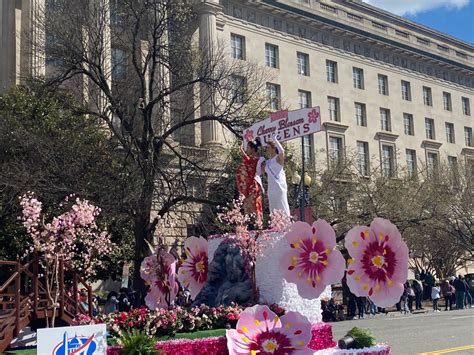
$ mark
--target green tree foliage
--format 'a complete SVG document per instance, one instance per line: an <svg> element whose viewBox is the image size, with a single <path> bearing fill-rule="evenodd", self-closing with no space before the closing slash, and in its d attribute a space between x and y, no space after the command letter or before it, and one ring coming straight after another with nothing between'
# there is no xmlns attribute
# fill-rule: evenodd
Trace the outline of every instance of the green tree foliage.
<svg viewBox="0 0 474 355"><path fill-rule="evenodd" d="M29 240L17 220L20 213L18 197L28 191L33 191L44 204L46 211L66 196L72 194L91 201L103 209L103 215L114 221L113 240L118 245L125 244L122 240L129 238L129 231L127 227L128 216L123 213L122 197L125 193L123 180L120 176L120 172L122 158L117 146L97 120L84 115L76 114L79 107L73 98L65 91L50 91L41 89L41 85L33 83L29 86L20 86L12 89L0 97L0 259L15 259L23 256ZM111 257L115 264L120 261L113 258L119 255L122 260L130 257L122 250L117 250L117 255ZM118 264L112 274L119 271L120 267Z"/></svg>

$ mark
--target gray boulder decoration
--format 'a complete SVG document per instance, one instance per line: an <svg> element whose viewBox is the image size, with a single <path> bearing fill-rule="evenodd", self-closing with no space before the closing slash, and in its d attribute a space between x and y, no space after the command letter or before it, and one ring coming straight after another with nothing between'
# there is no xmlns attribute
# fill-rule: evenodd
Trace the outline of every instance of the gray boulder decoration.
<svg viewBox="0 0 474 355"><path fill-rule="evenodd" d="M211 307L222 305L226 306L232 303L244 304L249 303L253 300L252 287L251 281L245 269L245 262L238 246L232 241L228 241L220 244L214 254L213 259L209 265L208 270L208 278L201 291L193 302L193 306L197 306L201 304L205 304Z"/></svg>

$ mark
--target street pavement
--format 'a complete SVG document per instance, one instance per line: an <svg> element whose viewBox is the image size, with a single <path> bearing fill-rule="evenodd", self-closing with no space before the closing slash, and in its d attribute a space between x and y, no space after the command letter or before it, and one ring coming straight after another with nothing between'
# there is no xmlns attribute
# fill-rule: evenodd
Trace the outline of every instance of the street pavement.
<svg viewBox="0 0 474 355"><path fill-rule="evenodd" d="M370 329L375 335L377 342L389 344L392 348L392 355L402 355L421 354L425 355L444 354L453 354L457 355L474 354L474 308L462 310L442 311L434 314L431 310L423 313L402 315L398 312L391 312L387 315L378 314L373 318L367 318L359 320L349 320L329 323L333 326L333 335L336 342L345 335L348 330L355 326Z"/></svg>

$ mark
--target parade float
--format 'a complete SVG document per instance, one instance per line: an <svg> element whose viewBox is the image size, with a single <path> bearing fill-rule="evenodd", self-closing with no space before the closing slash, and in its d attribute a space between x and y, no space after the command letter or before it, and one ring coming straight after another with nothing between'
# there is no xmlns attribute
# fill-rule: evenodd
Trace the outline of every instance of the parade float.
<svg viewBox="0 0 474 355"><path fill-rule="evenodd" d="M236 201L234 207L219 215L221 222L234 227L235 232L204 237L190 237L184 244L185 258L179 261L161 247L152 255L144 259L141 270L142 277L151 286L145 300L148 307L91 319L78 319L76 324L106 323L110 334L118 339L129 331L138 329L154 340L154 348L161 354L370 354L391 354L389 345L370 343L369 347L344 349L338 347L332 336L331 325L322 322L320 298L331 298L330 285L340 282L343 276L347 274L347 283L354 295L367 297L380 307L392 306L400 299L408 269L408 249L397 228L388 220L375 218L369 226L356 226L347 233L344 246L348 254L347 261L337 247L334 229L326 221L319 219L311 225L300 221L291 223L289 218L279 213L273 214L269 230L247 230L248 217L240 212L241 202ZM180 287L189 291L193 301L189 307L175 306ZM108 348L108 354L121 354L123 343ZM216 335L200 337L200 334Z"/></svg>
<svg viewBox="0 0 474 355"><path fill-rule="evenodd" d="M189 237L184 244L185 257L178 260L163 247L156 248L152 255L144 259L140 271L150 290L144 300L148 309L134 310L131 314L121 313L99 320L79 320L79 324L90 322L105 322L111 334L120 341L124 335L139 329L152 339L151 347L162 354L355 354L390 354L390 346L377 343L362 330L353 329L337 345L332 336L331 326L322 322L321 299L331 299L331 285L339 283L345 275L348 287L356 297L369 297L379 308L393 306L401 298L408 271L408 249L397 228L388 220L375 218L369 226L355 226L345 235L344 256L337 244L335 232L329 223L320 218L310 225L302 221L292 222L288 205L286 178L284 170L285 154L281 142L321 131L320 107L289 111L280 111L246 129L241 151L243 158L235 174L240 197L217 215L217 224L221 226L222 234L203 237ZM263 227L262 195L265 191L260 176L265 171L267 178L267 196L271 213L267 229ZM131 347L123 342L108 350L111 355ZM183 308L183 293L188 293L192 301ZM266 145L266 159L260 156L259 148Z"/></svg>

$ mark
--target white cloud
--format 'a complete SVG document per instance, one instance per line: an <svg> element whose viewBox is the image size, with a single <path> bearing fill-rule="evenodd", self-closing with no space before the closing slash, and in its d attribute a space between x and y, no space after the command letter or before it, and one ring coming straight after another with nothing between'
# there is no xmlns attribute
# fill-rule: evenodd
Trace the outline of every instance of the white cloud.
<svg viewBox="0 0 474 355"><path fill-rule="evenodd" d="M413 15L418 13L440 8L454 8L459 9L464 7L469 4L470 0L363 0L363 1L380 8L399 15L405 15L409 14Z"/></svg>

